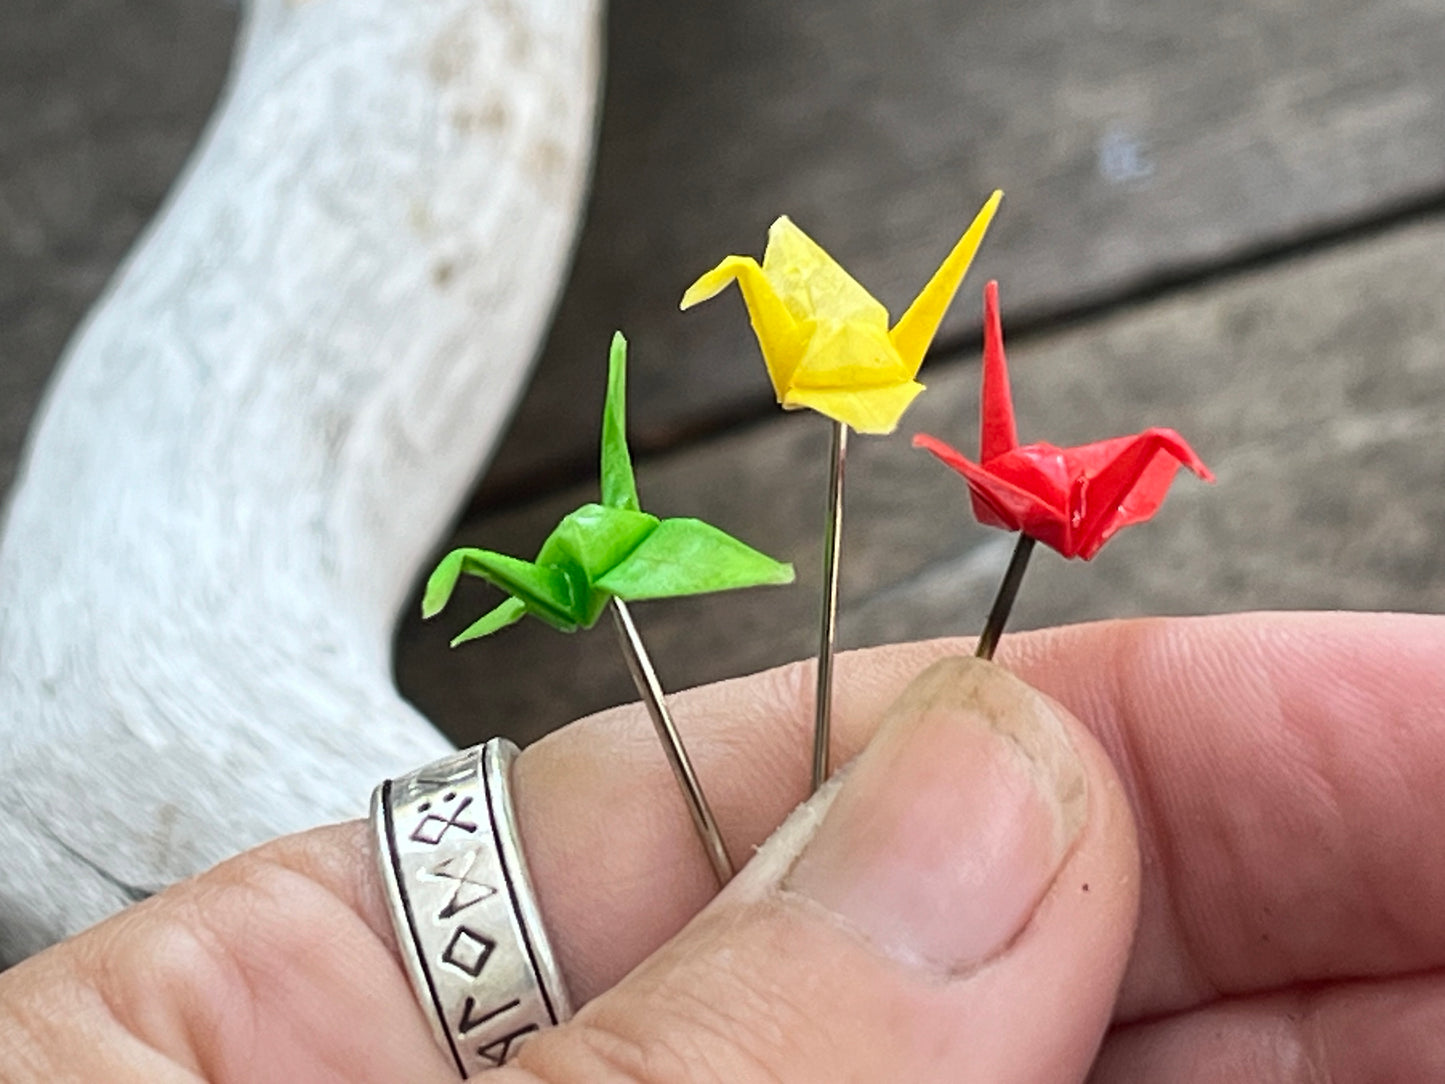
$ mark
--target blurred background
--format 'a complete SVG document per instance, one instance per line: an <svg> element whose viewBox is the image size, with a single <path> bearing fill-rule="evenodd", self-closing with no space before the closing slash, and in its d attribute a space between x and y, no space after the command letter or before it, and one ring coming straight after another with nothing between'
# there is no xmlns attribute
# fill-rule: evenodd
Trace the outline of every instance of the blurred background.
<svg viewBox="0 0 1445 1084"><path fill-rule="evenodd" d="M826 479L827 422L777 410L736 292L682 315L676 301L695 276L732 251L760 256L771 219L787 212L897 315L996 186L1008 199L920 377L929 387L893 438L856 438L850 453L843 579L842 646L978 631L1013 541L972 523L961 481L907 442L919 429L976 450L979 298L986 278L1000 279L1021 438L1068 445L1164 424L1181 430L1219 477L1213 488L1183 476L1155 522L1123 533L1088 565L1038 552L1010 628L1133 615L1270 608L1445 609L1445 5L1431 0L892 0L731 0L705 5L622 0L609 5L607 71L593 189L571 279L528 395L447 540L530 556L561 514L595 496L596 446L608 338L618 326L632 339L631 421L644 507L660 515L699 515L799 568L797 586L638 606L635 614L671 690L810 655L814 645ZM224 81L238 13L218 0L8 0L0 9L0 491L11 484L23 434L62 346L176 176ZM470 585L444 616L423 626L411 605L398 626L395 660L401 690L460 743L502 732L527 740L576 716L635 697L609 627L565 637L533 621L453 652L445 641L496 598Z"/></svg>

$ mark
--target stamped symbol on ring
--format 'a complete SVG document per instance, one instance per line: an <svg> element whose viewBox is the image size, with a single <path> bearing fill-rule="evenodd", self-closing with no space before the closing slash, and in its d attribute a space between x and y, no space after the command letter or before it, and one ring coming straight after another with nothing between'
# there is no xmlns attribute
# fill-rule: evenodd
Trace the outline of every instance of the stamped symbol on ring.
<svg viewBox="0 0 1445 1084"><path fill-rule="evenodd" d="M458 1034L463 1036L495 1018L520 1006L520 1000L515 998L498 1007L477 1015L477 1001L475 997L468 996L465 1001L461 1018L458 1023Z"/></svg>
<svg viewBox="0 0 1445 1084"><path fill-rule="evenodd" d="M513 1046L521 1039L540 1030L536 1024L528 1024L501 1038L484 1045L477 1050L478 1056L484 1059L491 1067L501 1067L510 1055Z"/></svg>
<svg viewBox="0 0 1445 1084"><path fill-rule="evenodd" d="M448 943L442 954L441 960L474 979L480 975L497 943L493 940L464 926L459 926Z"/></svg>
<svg viewBox="0 0 1445 1084"><path fill-rule="evenodd" d="M419 876L424 880L453 882L455 887L449 899L436 916L439 921L449 920L473 905L497 894L497 888L482 881L472 879L472 871L479 858L479 852L474 850L462 855L448 858L430 870L421 872Z"/></svg>
<svg viewBox="0 0 1445 1084"><path fill-rule="evenodd" d="M469 795L462 798L446 816L432 811L432 803L428 801L421 803L416 810L425 815L410 834L411 841L435 846L441 842L449 830L454 827L468 833L475 833L479 826L475 823L462 820L461 816L473 802L473 797ZM447 805L457 800L456 791L448 791L441 800L441 805Z"/></svg>

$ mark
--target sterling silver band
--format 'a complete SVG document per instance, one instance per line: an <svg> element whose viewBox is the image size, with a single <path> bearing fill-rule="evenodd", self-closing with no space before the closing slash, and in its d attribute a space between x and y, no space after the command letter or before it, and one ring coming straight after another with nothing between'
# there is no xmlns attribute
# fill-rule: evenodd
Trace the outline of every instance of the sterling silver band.
<svg viewBox="0 0 1445 1084"><path fill-rule="evenodd" d="M502 1064L530 1034L568 1019L572 1011L561 975L546 936L520 845L509 788L510 766L518 751L510 741L496 737L480 747L465 750L375 788L370 814L393 923L414 990L442 1048L451 1056L461 1077Z"/></svg>

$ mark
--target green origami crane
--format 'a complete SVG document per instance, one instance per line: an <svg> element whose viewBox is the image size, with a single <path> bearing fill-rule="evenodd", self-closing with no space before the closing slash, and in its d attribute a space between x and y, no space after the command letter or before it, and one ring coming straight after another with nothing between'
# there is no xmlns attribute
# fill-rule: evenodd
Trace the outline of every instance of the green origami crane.
<svg viewBox="0 0 1445 1084"><path fill-rule="evenodd" d="M453 646L494 633L530 614L566 633L593 626L613 596L628 601L685 596L729 589L794 581L793 566L777 562L703 521L683 517L663 520L641 511L625 434L626 340L619 331L612 340L601 444L601 504L588 503L567 515L545 541L533 563L484 549L460 548L447 553L430 576L424 593L423 616L432 618L447 604L462 573L483 578L512 596L480 618L452 641Z"/></svg>

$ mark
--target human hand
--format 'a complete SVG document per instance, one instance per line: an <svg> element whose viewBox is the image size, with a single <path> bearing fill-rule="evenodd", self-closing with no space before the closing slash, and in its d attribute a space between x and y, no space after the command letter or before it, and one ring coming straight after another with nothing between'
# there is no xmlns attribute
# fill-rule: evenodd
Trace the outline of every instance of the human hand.
<svg viewBox="0 0 1445 1084"><path fill-rule="evenodd" d="M573 1022L535 1037L493 1081L899 1081L1102 1080L1436 1079L1445 1069L1437 970L1445 956L1445 866L1431 845L1445 805L1445 620L1383 615L1271 615L1099 624L1005 639L1006 667L1076 713L1080 722L988 664L960 663L912 713L885 710L922 668L963 646L944 641L854 653L839 658L835 729L841 761L864 746L886 714L888 721L848 774L817 832L795 821L712 903L711 875L640 708L618 709L571 726L523 753L513 774L518 817L547 923L577 1002L588 1001ZM455 1075L435 1045L398 962L364 825L346 824L279 840L160 895L0 976L0 1081L447 1081ZM735 857L760 843L803 795L811 705L810 670L792 667L679 695L676 710ZM1138 875L1131 805L1138 820L1143 876Z"/></svg>

